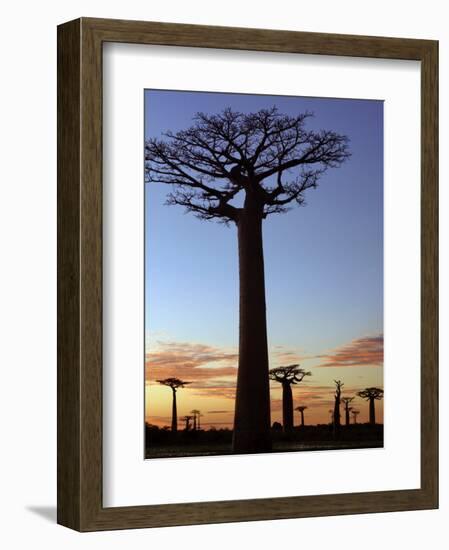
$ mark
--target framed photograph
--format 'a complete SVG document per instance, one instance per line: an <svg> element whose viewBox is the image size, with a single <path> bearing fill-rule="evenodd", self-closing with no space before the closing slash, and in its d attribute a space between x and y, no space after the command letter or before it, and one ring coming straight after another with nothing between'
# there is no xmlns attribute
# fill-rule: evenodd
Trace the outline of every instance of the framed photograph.
<svg viewBox="0 0 449 550"><path fill-rule="evenodd" d="M81 18L58 27L58 523L80 531L149 527L437 508L438 504L438 292L437 269L438 225L438 42L432 41Z"/></svg>

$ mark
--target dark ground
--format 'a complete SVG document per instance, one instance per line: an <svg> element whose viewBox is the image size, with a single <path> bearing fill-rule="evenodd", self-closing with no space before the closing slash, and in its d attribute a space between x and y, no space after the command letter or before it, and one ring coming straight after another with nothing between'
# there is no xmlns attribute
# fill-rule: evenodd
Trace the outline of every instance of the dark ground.
<svg viewBox="0 0 449 550"><path fill-rule="evenodd" d="M326 425L296 427L292 433L288 435L279 430L272 429L273 452L304 451L332 450L383 447L383 425L355 424L348 426L341 426L339 438L334 440L332 426ZM180 431L176 434L172 434L170 430L147 425L145 429L146 445L146 458L180 457L231 454L232 430L226 429L216 429L193 431Z"/></svg>

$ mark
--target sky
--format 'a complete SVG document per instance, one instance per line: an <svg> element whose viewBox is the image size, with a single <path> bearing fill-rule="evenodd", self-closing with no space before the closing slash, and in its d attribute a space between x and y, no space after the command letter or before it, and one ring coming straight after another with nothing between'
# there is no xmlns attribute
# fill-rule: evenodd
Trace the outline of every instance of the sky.
<svg viewBox="0 0 449 550"><path fill-rule="evenodd" d="M216 113L227 107L243 112L252 112L275 105L281 113L293 116L305 111L312 111L315 117L308 119L307 128L332 130L349 136L351 157L341 167L328 170L320 180L318 188L306 191L306 206L292 208L287 214L274 214L265 219L263 231L270 368L297 363L313 374L293 389L294 406L306 405L305 420L310 424L328 422L333 401L334 378L344 381L342 396L353 396L360 389L371 386L383 387L383 101L315 98L177 91L145 90L145 139L190 127L195 112ZM232 427L238 353L238 268L236 226L198 219L180 206L165 206L169 185L145 183L145 285L146 421L161 426L170 424L172 390L156 383L157 379L172 376L193 382L177 394L179 418L193 409L202 410L202 427ZM281 390L277 382L271 382L272 422L281 420ZM352 405L361 412L357 420L363 422L368 420L368 404L357 396ZM383 422L383 401L376 401L376 418Z"/></svg>

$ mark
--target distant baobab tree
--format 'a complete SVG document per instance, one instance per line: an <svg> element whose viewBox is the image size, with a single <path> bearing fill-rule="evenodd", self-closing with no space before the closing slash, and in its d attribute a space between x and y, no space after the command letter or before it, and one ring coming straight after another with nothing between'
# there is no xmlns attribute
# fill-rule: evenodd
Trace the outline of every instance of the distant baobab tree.
<svg viewBox="0 0 449 550"><path fill-rule="evenodd" d="M304 421L304 410L308 408L307 406L299 406L294 409L298 411L299 411L301 416L301 425L303 428L305 424Z"/></svg>
<svg viewBox="0 0 449 550"><path fill-rule="evenodd" d="M297 364L287 366L283 366L271 369L269 372L269 379L276 381L282 385L282 397L283 419L283 428L284 432L290 432L293 428L293 398L291 386L300 383L305 376L311 376L311 372L306 371Z"/></svg>
<svg viewBox="0 0 449 550"><path fill-rule="evenodd" d="M369 403L369 423L374 426L376 422L375 417L375 401L382 399L384 394L384 390L376 387L372 387L359 391L357 395L363 399L367 400Z"/></svg>
<svg viewBox="0 0 449 550"><path fill-rule="evenodd" d="M199 430L199 419L200 411L196 409L194 409L189 412L193 415L193 429L195 432L198 428Z"/></svg>
<svg viewBox="0 0 449 550"><path fill-rule="evenodd" d="M335 392L334 411L333 415L334 437L338 438L339 434L341 422L340 408L341 396L341 390L344 384L339 380L334 380L334 381L336 387Z"/></svg>
<svg viewBox="0 0 449 550"><path fill-rule="evenodd" d="M165 132L163 139L151 138L145 142L145 173L147 182L169 184L172 188L167 200L167 204L183 206L202 220L216 220L237 226L240 289L239 346L238 372L233 435L233 452L263 452L271 449L270 420L269 367L267 337L262 222L268 215L286 212L291 204L304 205L306 191L316 187L321 176L330 168L339 167L349 156L347 137L330 130L307 130L306 123L312 113L303 113L293 116L280 114L275 106L252 113L242 113L228 108L217 114L197 113L190 128L176 132Z"/></svg>
<svg viewBox="0 0 449 550"><path fill-rule="evenodd" d="M172 389L173 402L172 400L172 414L171 431L175 433L177 430L177 408L176 393L178 388L181 388L190 383L176 378L165 378L167 379L157 380L159 384L167 386Z"/></svg>
<svg viewBox="0 0 449 550"><path fill-rule="evenodd" d="M330 415L330 423L333 424L334 409L329 409L328 412Z"/></svg>
<svg viewBox="0 0 449 550"><path fill-rule="evenodd" d="M187 415L183 417L183 419L185 422L185 430L186 432L190 430L190 421L193 417L189 415Z"/></svg>
<svg viewBox="0 0 449 550"><path fill-rule="evenodd" d="M354 424L357 424L357 417L360 413L360 411L352 408L351 411L352 417L353 415L353 420Z"/></svg>
<svg viewBox="0 0 449 550"><path fill-rule="evenodd" d="M350 412L351 408L350 407L350 403L353 401L355 397L343 397L341 400L344 405L345 413L345 424L348 425L350 424Z"/></svg>

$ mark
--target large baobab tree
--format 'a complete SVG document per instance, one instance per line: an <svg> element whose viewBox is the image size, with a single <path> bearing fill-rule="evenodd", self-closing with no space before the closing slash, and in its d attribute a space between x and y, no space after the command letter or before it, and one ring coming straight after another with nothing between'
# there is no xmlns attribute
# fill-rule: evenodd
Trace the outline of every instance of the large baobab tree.
<svg viewBox="0 0 449 550"><path fill-rule="evenodd" d="M297 364L286 366L282 366L269 370L269 379L273 380L281 384L282 388L283 431L288 432L293 429L293 404L292 385L295 385L301 382L305 376L311 376L311 372L306 371Z"/></svg>
<svg viewBox="0 0 449 550"><path fill-rule="evenodd" d="M342 400L340 401L344 404L345 416L345 424L348 426L350 423L350 413L351 409L350 405L351 403L354 399L354 397L344 397L340 399Z"/></svg>
<svg viewBox="0 0 449 550"><path fill-rule="evenodd" d="M367 400L369 403L369 423L374 426L376 422L375 417L375 401L383 398L384 394L384 390L376 387L372 387L359 391L357 395L363 399Z"/></svg>
<svg viewBox="0 0 449 550"><path fill-rule="evenodd" d="M336 386L335 391L334 400L335 398L334 405L333 422L334 432L334 436L336 439L339 435L341 422L340 408L341 400L341 390L344 384L339 380L334 380L335 386Z"/></svg>
<svg viewBox="0 0 449 550"><path fill-rule="evenodd" d="M177 389L183 387L192 382L187 382L174 377L160 380L156 380L159 384L167 386L171 388L173 400L172 401L172 414L171 431L176 434L177 430L177 402L176 397Z"/></svg>
<svg viewBox="0 0 449 550"><path fill-rule="evenodd" d="M294 409L298 411L299 411L301 416L301 427L304 427L305 423L304 422L304 410L308 408L307 406L299 406Z"/></svg>
<svg viewBox="0 0 449 550"><path fill-rule="evenodd" d="M357 424L357 417L360 413L360 411L353 408L351 410L352 417L353 415L353 420L354 424Z"/></svg>
<svg viewBox="0 0 449 550"><path fill-rule="evenodd" d="M162 139L152 138L145 142L145 169L147 182L168 184L171 188L167 203L182 206L202 220L215 220L235 224L237 228L240 294L239 311L239 355L233 438L233 452L258 452L271 450L270 426L269 365L268 357L262 223L268 215L286 212L293 204L304 205L306 191L317 186L319 179L328 169L340 166L348 157L348 138L331 130L308 130L305 125L312 113L302 113L295 116L281 115L275 107L252 113L242 113L228 108L218 114L197 113L192 126L184 130L164 133Z"/></svg>

